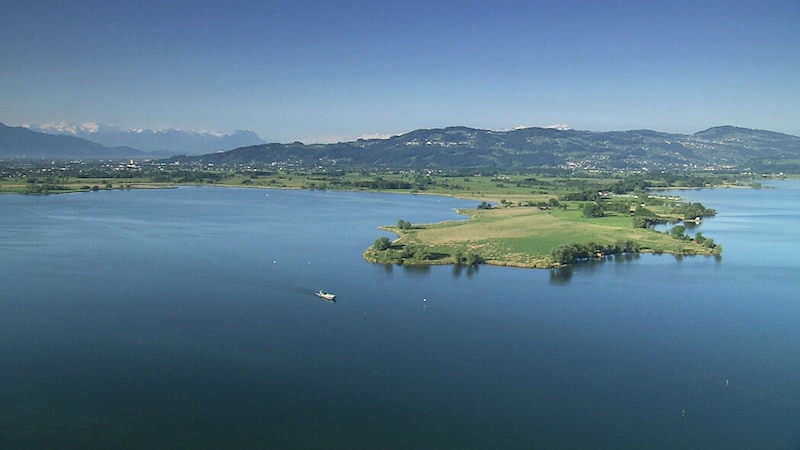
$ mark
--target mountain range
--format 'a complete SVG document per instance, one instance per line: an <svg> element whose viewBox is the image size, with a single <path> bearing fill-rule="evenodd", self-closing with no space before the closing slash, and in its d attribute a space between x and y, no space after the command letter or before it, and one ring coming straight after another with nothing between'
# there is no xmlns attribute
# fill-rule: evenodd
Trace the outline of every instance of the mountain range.
<svg viewBox="0 0 800 450"><path fill-rule="evenodd" d="M598 132L535 127L503 131L484 130L464 127L451 127L439 129L422 129L385 139L372 139L332 144L275 143L249 146L212 154L171 158L175 161L222 165L273 165L403 168L417 169L490 168L504 169L555 168L592 170L739 170L800 172L800 137L768 131L728 126L719 126L692 134L676 134L645 130Z"/></svg>
<svg viewBox="0 0 800 450"><path fill-rule="evenodd" d="M246 130L237 130L231 133L224 133L212 131L189 131L173 129L154 130L150 129L126 129L109 125L102 125L94 123L72 124L62 122L50 124L30 125L29 129L49 134L72 136L88 140L109 147L125 147L134 148L158 156L164 157L179 154L191 155L209 153L222 150L228 150L240 147L266 143L256 133Z"/></svg>
<svg viewBox="0 0 800 450"><path fill-rule="evenodd" d="M179 134L143 132L137 134L165 143L174 137L175 147L164 147L162 155L184 154L166 159L175 162L226 165L317 167L361 167L399 169L434 169L491 168L505 170L524 170L534 168L556 168L586 170L719 170L785 172L800 173L800 137L768 131L728 126L719 126L692 134L678 134L644 130L599 132L537 127L498 131L459 127L417 130L385 139L366 139L330 144L276 143L240 146L224 152L217 146L213 152L197 155L181 152L193 138L200 140L202 133ZM0 124L0 158L96 159L153 158L158 155L127 146L108 146L72 135L53 135L34 131L24 127L10 127ZM237 138L261 140L252 132L238 132L230 135L216 135L216 142L232 145ZM85 130L80 133L75 129L74 134L106 135L112 144L111 136L123 136L134 132L105 132Z"/></svg>
<svg viewBox="0 0 800 450"><path fill-rule="evenodd" d="M90 141L73 136L54 135L33 131L24 127L10 127L0 123L0 158L51 159L116 159L142 157L145 153L137 149L126 147L109 147Z"/></svg>

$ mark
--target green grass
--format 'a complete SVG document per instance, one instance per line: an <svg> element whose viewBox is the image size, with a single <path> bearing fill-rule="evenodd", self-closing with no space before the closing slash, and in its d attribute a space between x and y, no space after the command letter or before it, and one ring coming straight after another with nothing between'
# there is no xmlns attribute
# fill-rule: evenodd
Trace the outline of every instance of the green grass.
<svg viewBox="0 0 800 450"><path fill-rule="evenodd" d="M458 252L474 252L480 255L485 262L490 264L545 268L556 266L551 256L552 249L562 244L585 243L593 242L607 245L622 241L631 241L639 243L643 251L683 254L710 254L711 250L691 241L676 239L666 234L647 229L633 229L629 216L617 215L593 219L582 217L581 211L573 207L566 210L541 210L537 208L517 207L482 210L465 210L460 212L469 215L470 220L421 225L417 224L411 230L402 231L392 227L386 227L401 236L394 244L424 246L429 252L449 257L436 259L437 263L455 263L453 256Z"/></svg>

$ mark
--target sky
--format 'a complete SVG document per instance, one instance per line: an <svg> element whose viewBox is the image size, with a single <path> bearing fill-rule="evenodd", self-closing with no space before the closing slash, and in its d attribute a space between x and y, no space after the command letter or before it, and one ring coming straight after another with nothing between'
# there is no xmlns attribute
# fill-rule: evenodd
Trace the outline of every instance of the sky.
<svg viewBox="0 0 800 450"><path fill-rule="evenodd" d="M674 0L504 1L393 0L131 1L0 0L0 122L10 126L60 122L109 124L127 128L233 131L247 128L270 142L331 142L399 134L421 128L456 126L495 129L564 124L576 129L598 131L645 129L688 134L718 125L734 125L800 135L800 0Z"/></svg>

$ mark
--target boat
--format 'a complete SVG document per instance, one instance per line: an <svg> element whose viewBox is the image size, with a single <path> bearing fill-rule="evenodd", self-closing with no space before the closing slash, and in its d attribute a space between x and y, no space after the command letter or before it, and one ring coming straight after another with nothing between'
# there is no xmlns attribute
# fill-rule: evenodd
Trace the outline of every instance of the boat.
<svg viewBox="0 0 800 450"><path fill-rule="evenodd" d="M325 300L330 301L335 301L336 299L336 295L332 293L329 293L321 290L317 292L316 291L315 295Z"/></svg>

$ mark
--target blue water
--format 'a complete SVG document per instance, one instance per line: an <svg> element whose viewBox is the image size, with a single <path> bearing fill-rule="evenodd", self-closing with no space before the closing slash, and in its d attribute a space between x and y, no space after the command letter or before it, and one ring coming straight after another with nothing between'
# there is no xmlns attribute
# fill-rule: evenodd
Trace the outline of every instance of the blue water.
<svg viewBox="0 0 800 450"><path fill-rule="evenodd" d="M0 195L0 448L583 448L800 449L800 303L797 299L800 244L800 182L780 182L773 189L681 191L680 195L717 209L718 215L695 228L725 247L722 258L643 255L578 266L566 272L481 266L475 270L445 266L412 268L364 263L360 253L380 236L392 236L376 228L402 219L417 223L459 219L453 207L474 207L476 202L429 196L194 187L169 190L114 191L48 196ZM337 303L324 302L311 294L320 288L338 293Z"/></svg>

